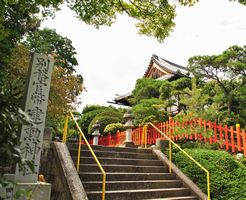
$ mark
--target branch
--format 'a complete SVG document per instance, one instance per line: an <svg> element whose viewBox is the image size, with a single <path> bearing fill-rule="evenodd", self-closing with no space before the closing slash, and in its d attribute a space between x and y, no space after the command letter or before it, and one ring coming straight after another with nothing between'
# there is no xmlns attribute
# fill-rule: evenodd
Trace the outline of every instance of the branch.
<svg viewBox="0 0 246 200"><path fill-rule="evenodd" d="M137 8L140 12L143 11L148 11L146 9L136 4L130 0L128 1Z"/></svg>
<svg viewBox="0 0 246 200"><path fill-rule="evenodd" d="M123 10L124 11L130 16L131 16L129 12L124 6L121 1L122 0L119 0L119 3L121 7Z"/></svg>

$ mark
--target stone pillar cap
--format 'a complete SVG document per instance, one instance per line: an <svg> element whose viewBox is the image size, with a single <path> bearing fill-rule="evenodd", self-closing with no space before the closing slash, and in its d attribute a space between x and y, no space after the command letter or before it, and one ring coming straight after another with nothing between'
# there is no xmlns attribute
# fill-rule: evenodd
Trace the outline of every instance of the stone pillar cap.
<svg viewBox="0 0 246 200"><path fill-rule="evenodd" d="M98 119L94 125L92 125L93 130L94 129L98 129L100 126Z"/></svg>
<svg viewBox="0 0 246 200"><path fill-rule="evenodd" d="M133 119L134 117L134 115L132 114L130 110L128 110L127 113L126 112L123 116L124 119Z"/></svg>
<svg viewBox="0 0 246 200"><path fill-rule="evenodd" d="M96 131L91 134L94 136L100 136L99 130L97 133Z"/></svg>

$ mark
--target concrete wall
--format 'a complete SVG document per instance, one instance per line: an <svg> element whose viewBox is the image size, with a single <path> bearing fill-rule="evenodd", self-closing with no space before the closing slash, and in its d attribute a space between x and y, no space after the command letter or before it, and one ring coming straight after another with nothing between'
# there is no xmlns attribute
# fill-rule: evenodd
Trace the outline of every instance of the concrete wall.
<svg viewBox="0 0 246 200"><path fill-rule="evenodd" d="M41 162L39 174L43 174L47 182L52 184L51 200L86 200L88 199L85 192L77 172L75 168L69 152L67 148L66 144L58 142L51 142L51 138L49 137L49 133L45 133L47 137L44 137L43 147L41 157Z"/></svg>

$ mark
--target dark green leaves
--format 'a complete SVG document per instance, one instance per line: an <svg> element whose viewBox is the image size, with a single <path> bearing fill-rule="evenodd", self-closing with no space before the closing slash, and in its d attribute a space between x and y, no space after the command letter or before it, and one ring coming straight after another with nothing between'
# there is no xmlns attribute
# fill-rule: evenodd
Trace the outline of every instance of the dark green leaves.
<svg viewBox="0 0 246 200"><path fill-rule="evenodd" d="M24 43L27 46L29 50L34 52L41 53L50 54L54 56L56 66L62 67L71 72L75 71L74 66L78 65L78 63L76 57L75 58L76 53L75 49L72 44L71 40L58 34L57 34L55 30L47 29L42 29L44 30L40 30L36 31L30 35Z"/></svg>

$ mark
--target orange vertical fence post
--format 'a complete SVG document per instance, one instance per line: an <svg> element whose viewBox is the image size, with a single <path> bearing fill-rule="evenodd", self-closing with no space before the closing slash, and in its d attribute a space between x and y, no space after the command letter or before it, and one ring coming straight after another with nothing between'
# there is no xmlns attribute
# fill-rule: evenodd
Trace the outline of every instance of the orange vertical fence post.
<svg viewBox="0 0 246 200"><path fill-rule="evenodd" d="M199 127L200 131L201 130L202 124L202 119L200 117L198 121ZM202 142L202 136L201 131L198 135L198 139L199 137Z"/></svg>
<svg viewBox="0 0 246 200"><path fill-rule="evenodd" d="M246 158L246 135L245 130L242 130L242 135L243 143L244 155Z"/></svg>
<svg viewBox="0 0 246 200"><path fill-rule="evenodd" d="M207 129L207 124L206 120L203 121L204 126L204 130L206 133ZM205 134L204 139L205 144L206 143L208 139L207 138Z"/></svg>
<svg viewBox="0 0 246 200"><path fill-rule="evenodd" d="M212 125L211 121L208 121L208 126L210 131L212 129ZM213 136L210 136L209 139L209 143L212 144L213 140Z"/></svg>
<svg viewBox="0 0 246 200"><path fill-rule="evenodd" d="M214 135L213 139L216 144L217 140L217 124L215 121L213 124L214 132L213 130Z"/></svg>
<svg viewBox="0 0 246 200"><path fill-rule="evenodd" d="M228 137L228 127L226 126L224 127L225 137L225 143L226 149L228 152L229 148Z"/></svg>
<svg viewBox="0 0 246 200"><path fill-rule="evenodd" d="M235 146L234 135L234 129L232 125L230 128L230 135L231 143L232 151L234 154L235 150Z"/></svg>
<svg viewBox="0 0 246 200"><path fill-rule="evenodd" d="M219 133L219 139L221 143L220 147L222 148L223 146L223 142L222 144L223 139L222 126L221 124L218 125Z"/></svg>

